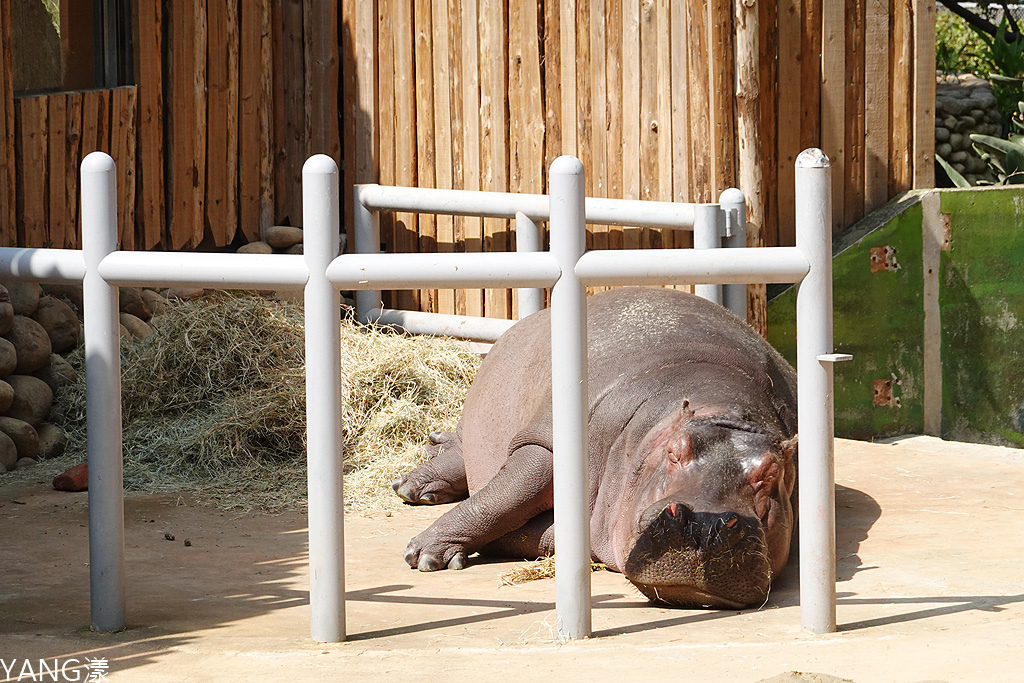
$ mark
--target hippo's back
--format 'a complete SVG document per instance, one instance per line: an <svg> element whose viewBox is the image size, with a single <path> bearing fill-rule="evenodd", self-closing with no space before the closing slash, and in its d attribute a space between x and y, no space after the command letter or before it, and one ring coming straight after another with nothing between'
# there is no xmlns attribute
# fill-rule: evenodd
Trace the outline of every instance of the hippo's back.
<svg viewBox="0 0 1024 683"><path fill-rule="evenodd" d="M650 288L623 288L603 292L588 298L588 370L591 407L610 392L628 393L630 380L647 371L658 372L660 368L685 368L690 364L718 365L745 376L763 379L764 388L777 395L781 412L795 414L795 374L781 356L745 323L720 306L681 291ZM470 493L477 491L493 477L509 454L509 445L515 439L521 443L525 431L529 438L550 447L551 379L550 350L550 310L544 310L519 322L496 342L480 369L467 398L462 419L462 442ZM688 378L675 371L667 381L686 382ZM715 386L694 388L714 392Z"/></svg>

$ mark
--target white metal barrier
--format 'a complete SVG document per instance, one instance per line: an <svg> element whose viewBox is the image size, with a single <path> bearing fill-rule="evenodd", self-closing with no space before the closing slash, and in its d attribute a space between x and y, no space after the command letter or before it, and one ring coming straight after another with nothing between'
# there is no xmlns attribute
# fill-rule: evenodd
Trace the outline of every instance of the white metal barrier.
<svg viewBox="0 0 1024 683"><path fill-rule="evenodd" d="M517 253L536 253L542 250L538 222L551 220L548 195L540 195L398 187L365 184L354 187L355 254L380 255L379 212L383 210L514 219ZM687 230L694 231L694 249L711 249L746 246L745 199L740 189L732 188L722 192L719 204L701 204L584 198L585 223ZM513 325L515 321L478 317L397 310L383 308L380 289L359 291L356 295L356 314L361 321L398 326L413 333L452 336L484 341L494 341ZM746 286L709 281L695 284L695 294L727 307L745 321L747 315ZM518 291L518 319L543 309L543 286L520 283ZM433 255L440 270L459 263L459 257L449 258L452 254ZM507 254L489 254L499 264L508 258ZM487 286L473 284L468 277L462 287Z"/></svg>
<svg viewBox="0 0 1024 683"><path fill-rule="evenodd" d="M803 627L818 633L835 630L835 567L831 363L844 357L832 353L830 175L829 161L820 150L807 150L797 160L797 247L789 248L584 252L585 222L664 225L651 215L652 203L610 200L584 200L583 166L573 157L559 157L550 168L550 196L363 187L357 213L372 214L365 206L479 215L517 215L550 221L551 251L513 254L439 254L337 255L340 222L337 166L328 156L312 156L303 168L303 212L306 250L303 256L116 252L116 176L113 161L104 153L91 153L82 164L83 250L0 248L0 278L49 282L84 282L89 479L91 625L104 632L125 626L124 553L120 379L117 285L189 285L216 288L305 288L311 636L318 641L344 640L343 510L339 316L339 291L434 287L551 287L555 473L556 603L559 636L569 639L590 635L590 569L587 440L586 286L608 284L801 283L797 303L799 399L801 612ZM678 213L701 212L699 205L673 205Z"/></svg>

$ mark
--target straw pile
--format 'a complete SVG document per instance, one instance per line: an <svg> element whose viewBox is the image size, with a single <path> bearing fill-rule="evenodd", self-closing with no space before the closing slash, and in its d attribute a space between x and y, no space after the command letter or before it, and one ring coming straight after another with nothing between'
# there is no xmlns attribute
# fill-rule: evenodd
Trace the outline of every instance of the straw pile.
<svg viewBox="0 0 1024 683"><path fill-rule="evenodd" d="M125 470L125 488L149 492L186 492L229 509L262 510L301 509L305 504L305 400L302 308L297 304L256 295L215 293L194 301L178 302L151 322L157 333L144 340L123 339L121 347ZM342 376L345 405L342 417L345 440L346 505L358 509L398 504L389 483L421 460L420 447L429 431L454 428L479 359L461 345L443 340L419 338L359 326L351 320L342 320ZM67 430L70 449L85 458L84 380L60 395L54 417ZM83 378L81 350L70 359Z"/></svg>

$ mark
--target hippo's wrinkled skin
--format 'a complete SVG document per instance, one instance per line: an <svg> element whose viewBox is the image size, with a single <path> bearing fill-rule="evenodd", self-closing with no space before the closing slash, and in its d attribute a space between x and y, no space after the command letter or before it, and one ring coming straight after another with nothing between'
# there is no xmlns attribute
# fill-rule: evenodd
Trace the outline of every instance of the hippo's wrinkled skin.
<svg viewBox="0 0 1024 683"><path fill-rule="evenodd" d="M648 598L673 604L738 608L764 601L772 578L785 566L792 537L796 439L795 372L761 337L725 309L688 294L670 290L626 288L602 293L588 299L591 542L593 558L624 574ZM463 568L472 552L532 559L553 553L550 351L549 312L543 311L520 322L497 342L481 367L468 396L458 430L432 435L434 457L393 484L397 493L408 502L441 503L467 498L409 542L404 557L411 567L427 570Z"/></svg>

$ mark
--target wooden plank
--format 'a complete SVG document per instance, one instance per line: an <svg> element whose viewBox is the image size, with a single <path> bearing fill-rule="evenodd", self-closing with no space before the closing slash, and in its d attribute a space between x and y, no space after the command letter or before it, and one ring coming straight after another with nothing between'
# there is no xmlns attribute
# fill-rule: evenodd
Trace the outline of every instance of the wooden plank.
<svg viewBox="0 0 1024 683"><path fill-rule="evenodd" d="M760 56L759 85L763 105L760 109L761 137L765 147L762 157L764 161L761 167L762 187L767 189L762 195L764 217L761 232L764 246L778 246L779 225L778 196L776 190L780 185L774 160L778 153L776 141L777 133L776 102L778 98L778 75L776 58L779 48L777 5L773 3L759 3L758 19L760 26L758 51ZM757 288L748 286L748 304L752 299ZM802 110L800 121L801 129L805 125ZM805 0L805 13L807 10L807 3L815 0ZM817 100L813 110L817 112ZM803 47L800 53L807 54ZM796 123L787 121L788 125Z"/></svg>
<svg viewBox="0 0 1024 683"><path fill-rule="evenodd" d="M28 247L43 247L48 241L47 227L48 221L48 183L40 181L48 174L48 99L45 95L18 99L16 105L19 124L19 141L18 146L20 153L17 157L17 169L18 215L17 219L18 245Z"/></svg>
<svg viewBox="0 0 1024 683"><path fill-rule="evenodd" d="M870 212L882 206L888 199L889 85L887 78L877 78L877 74L889 75L889 0L866 0L865 33L865 73L874 75L865 82L865 212Z"/></svg>
<svg viewBox="0 0 1024 683"><path fill-rule="evenodd" d="M710 141L712 133L710 112L711 102L709 79L710 75L708 38L709 30L705 4L700 0L686 0L688 33L687 54L690 87L688 95L690 116L692 201L702 203L711 201L712 166L711 162L712 148Z"/></svg>
<svg viewBox="0 0 1024 683"><path fill-rule="evenodd" d="M163 13L161 0L135 0L134 11L137 79L138 87L138 174L139 192L137 212L142 234L138 246L142 249L151 249L158 245L164 233L165 219L164 200L163 41Z"/></svg>
<svg viewBox="0 0 1024 683"><path fill-rule="evenodd" d="M193 0L194 22L194 33L192 37L193 61L192 88L194 103L192 112L193 156L191 161L194 176L193 181L191 215L191 230L190 247L197 247L203 240L205 229L205 197L207 156L206 151L208 117L206 109L207 103L207 0Z"/></svg>
<svg viewBox="0 0 1024 683"><path fill-rule="evenodd" d="M659 187L658 200L671 201L672 195L672 167L673 155L672 140L674 132L672 117L672 51L671 0L656 0L658 16L657 35L657 72L658 94L657 106ZM670 239L665 246L672 245Z"/></svg>
<svg viewBox="0 0 1024 683"><path fill-rule="evenodd" d="M606 40L605 61L607 101L607 196L611 198L624 198L623 177L623 73L622 67L623 53L623 15L622 0L607 0L606 11ZM614 249L623 249L623 229L617 225L609 228L608 247Z"/></svg>
<svg viewBox="0 0 1024 683"><path fill-rule="evenodd" d="M823 7L821 106L821 146L831 161L832 173L833 232L840 230L845 222L845 178L846 146L845 129L846 111L845 88L846 81L845 68L845 40L846 18L843 4L827 1Z"/></svg>
<svg viewBox="0 0 1024 683"><path fill-rule="evenodd" d="M261 155L260 134L260 105L262 97L263 68L261 50L263 24L262 15L270 10L266 0L254 0L241 4L239 18L239 173L238 181L239 191L239 227L246 241L255 241L260 239L259 215L261 199L260 172Z"/></svg>
<svg viewBox="0 0 1024 683"><path fill-rule="evenodd" d="M558 4L560 11L559 17L560 65L560 85L562 106L561 111L561 131L562 135L560 153L566 155L577 155L578 143L577 116L577 88L576 84L577 50L577 0L562 0Z"/></svg>
<svg viewBox="0 0 1024 683"><path fill-rule="evenodd" d="M641 147L641 99L640 4L641 0L622 0L622 153L622 198L639 199L641 194L641 173L640 169ZM644 247L642 230L634 227L624 227L623 232L623 248L632 249Z"/></svg>
<svg viewBox="0 0 1024 683"><path fill-rule="evenodd" d="M507 56L506 9L503 0L480 0L480 55L487 55L487 59L481 62L480 77L480 107L481 129L480 144L482 189L502 192L508 190L508 132L505 106L507 95ZM483 251L504 251L508 249L508 220L484 218ZM508 290L486 289L485 294L485 316L511 319L511 298Z"/></svg>
<svg viewBox="0 0 1024 683"><path fill-rule="evenodd" d="M237 180L237 148L232 148L232 142L238 143L231 135L237 132L237 121L231 110L237 111L237 104L233 99L237 69L233 74L230 62L232 54L237 54L237 32L229 29L235 22L238 0L214 1L208 5L208 32L212 38L207 44L208 91L207 112L208 125L207 146L207 165L205 196L205 238L215 246L224 246L231 241L236 230L233 199Z"/></svg>
<svg viewBox="0 0 1024 683"><path fill-rule="evenodd" d="M544 2L543 6L544 16L543 42L544 48L544 92L543 96L545 116L545 154L544 169L549 169L553 161L562 154L562 128L561 47L560 28L561 14L560 5L556 2ZM622 0L608 0L613 3Z"/></svg>
<svg viewBox="0 0 1024 683"><path fill-rule="evenodd" d="M913 10L914 40L914 58L913 141L914 147L913 164L913 188L929 188L934 186L934 163L935 149L934 124L936 87L935 46L936 42L935 23L935 0L914 0Z"/></svg>
<svg viewBox="0 0 1024 683"><path fill-rule="evenodd" d="M780 0L778 7L778 91L777 108L779 120L790 123L779 126L776 131L777 158L778 162L776 170L778 206L778 234L770 236L769 241L777 242L781 238L788 244L792 244L795 238L795 161L802 149L802 91L801 70L806 57L804 53L802 15L805 5L815 0ZM742 187L745 193L749 190Z"/></svg>
<svg viewBox="0 0 1024 683"><path fill-rule="evenodd" d="M658 132L657 109L658 95L657 46L658 16L654 2L642 2L641 7L639 32L640 36L640 185L639 199L652 200L660 195L658 159Z"/></svg>
<svg viewBox="0 0 1024 683"><path fill-rule="evenodd" d="M607 68L606 63L607 21L605 9L605 0L589 0L591 4L590 9L590 86L591 150L590 161L587 170L591 196L608 197L608 108L609 103L606 73ZM610 241L609 227L605 225L593 225L589 228L593 236L593 247L597 249L608 249Z"/></svg>
<svg viewBox="0 0 1024 683"><path fill-rule="evenodd" d="M576 155L582 162L585 170L584 185L585 196L593 196L592 178L593 142L590 68L592 63L590 26L591 22L590 2L586 0L579 0L575 3L574 32L574 56L571 67L567 70L563 61L563 71L571 71L574 78L573 88L574 98L568 102L574 101L572 117L574 121ZM592 248L592 235L588 229L586 237L587 248Z"/></svg>
<svg viewBox="0 0 1024 683"><path fill-rule="evenodd" d="M380 183L384 185L394 185L396 176L396 160L395 156L396 140L395 120L396 116L396 98L393 13L393 0L378 0L378 30L379 34L377 58L378 73L377 112L378 175ZM381 239L387 246L387 251L395 251L396 243L394 214L390 212L380 212L379 223ZM348 158L352 144L348 131L355 130L349 114L343 123L346 132L345 153ZM350 249L354 239L350 236Z"/></svg>
<svg viewBox="0 0 1024 683"><path fill-rule="evenodd" d="M865 13L865 0L846 0L846 56L845 116L844 126L846 134L845 148L846 152L845 177L843 184L846 194L844 201L845 211L843 227L851 225L863 215L865 176L864 147L865 128L864 113L865 79L864 25Z"/></svg>
<svg viewBox="0 0 1024 683"><path fill-rule="evenodd" d="M48 245L55 248L63 248L68 228L67 213L66 176L77 172L76 168L67 164L66 155L67 123L67 96L62 93L55 93L48 96L48 171L47 175L49 208Z"/></svg>
<svg viewBox="0 0 1024 683"><path fill-rule="evenodd" d="M65 188L66 227L64 245L53 245L74 249L81 248L81 227L79 223L80 200L78 190L79 172L82 156L82 94L77 92L67 93L65 111L65 164L68 171L64 176Z"/></svg>
<svg viewBox="0 0 1024 683"><path fill-rule="evenodd" d="M356 30L357 95L356 102L361 114L357 119L356 182L362 183L377 182L379 177L377 168L378 142L376 110L378 37L376 15L372 2L358 1L355 8ZM335 89L327 93L327 100L338 97ZM325 46L331 39L331 33L324 37ZM331 73L325 73L324 78L329 79L333 77ZM329 107L327 111L334 112L335 107ZM336 36L336 25L333 30Z"/></svg>
<svg viewBox="0 0 1024 683"><path fill-rule="evenodd" d="M119 241L122 249L129 250L135 249L135 211L136 177L135 171L136 157L136 116L137 100L135 86L115 88L111 93L111 153L117 166L118 196Z"/></svg>
<svg viewBox="0 0 1024 683"><path fill-rule="evenodd" d="M709 58L711 66L711 103L713 166L712 201L716 201L720 193L725 189L736 184L734 97L734 59L732 17L732 4L730 0L710 0L709 5Z"/></svg>
<svg viewBox="0 0 1024 683"><path fill-rule="evenodd" d="M280 21L275 20L274 68L276 73L274 102L276 155L275 180L276 202L276 220L282 224L301 225L301 167L305 160L306 146L305 96L303 24L303 11L302 0L274 0L275 11L280 10Z"/></svg>
<svg viewBox="0 0 1024 683"><path fill-rule="evenodd" d="M417 185L421 187L436 187L435 167L434 102L432 26L431 0L414 0L415 39L417 180ZM434 214L419 214L417 218L418 252L435 252L437 247L437 220ZM437 290L421 290L420 311L437 312Z"/></svg>
<svg viewBox="0 0 1024 683"><path fill-rule="evenodd" d="M13 68L11 3L3 1L0 5L0 159L4 159L0 166L0 246L13 246L16 239L16 215L17 209L16 186L15 142L16 138L15 111L13 88Z"/></svg>
<svg viewBox="0 0 1024 683"><path fill-rule="evenodd" d="M416 125L415 59L413 25L412 3L399 0L394 6L394 46L395 74L396 184L400 186L415 186L417 182L417 168ZM400 253L413 253L417 251L418 244L415 214L397 212L395 216L396 226L396 248ZM419 293L403 290L397 294L398 307L418 311Z"/></svg>
<svg viewBox="0 0 1024 683"><path fill-rule="evenodd" d="M891 109L890 167L889 190L891 196L912 186L912 156L913 152L912 109L913 103L910 89L914 83L911 77L912 61L912 23L911 12L912 0L892 0L893 12L890 51L892 58L890 63Z"/></svg>
<svg viewBox="0 0 1024 683"><path fill-rule="evenodd" d="M194 167L195 158L194 147L196 141L193 130L196 117L194 91L195 51L193 42L196 30L194 9L183 4L166 6L170 9L171 21L169 54L170 68L170 92L167 97L170 107L167 138L172 147L168 151L169 192L168 205L169 246L173 250L180 250L190 245L192 238L193 203L197 180L197 171Z"/></svg>
<svg viewBox="0 0 1024 683"><path fill-rule="evenodd" d="M431 0L431 20L433 35L432 45L433 95L434 103L435 181L437 188L453 189L453 178L451 80L449 56L450 52L450 28L448 20L447 0ZM437 251L449 253L454 251L454 223L453 216L437 216ZM437 309L440 313L455 314L455 289L445 289L438 292Z"/></svg>
<svg viewBox="0 0 1024 683"><path fill-rule="evenodd" d="M466 155L463 98L464 75L463 70L463 52L475 49L475 44L471 46L463 46L462 0L447 0L447 7L449 27L449 49L448 58L450 70L450 90L452 138L452 178L453 188L460 189L465 186L465 164ZM454 250L458 252L466 252L466 218L454 216L453 229ZM466 315L467 296L473 293L461 289L454 292L454 306L456 315Z"/></svg>

